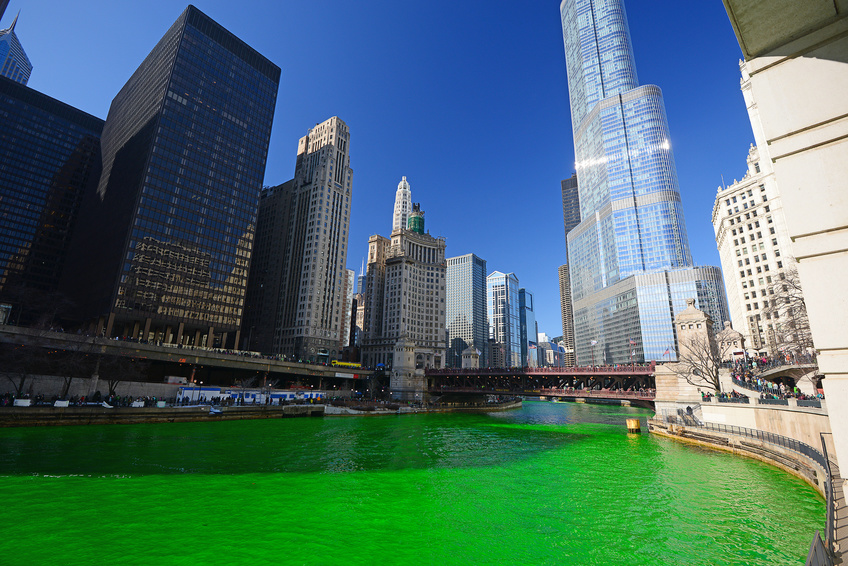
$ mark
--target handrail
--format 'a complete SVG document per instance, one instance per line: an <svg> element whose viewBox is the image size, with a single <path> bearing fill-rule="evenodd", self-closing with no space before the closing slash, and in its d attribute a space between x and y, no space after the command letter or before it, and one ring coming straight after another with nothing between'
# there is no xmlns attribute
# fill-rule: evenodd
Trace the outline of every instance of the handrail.
<svg viewBox="0 0 848 566"><path fill-rule="evenodd" d="M826 470L828 465L823 454L811 446L792 438L756 429L751 429L738 426L707 422L694 428L702 428L718 432L751 438L786 448L810 458ZM664 423L664 419L648 419L651 421Z"/></svg>

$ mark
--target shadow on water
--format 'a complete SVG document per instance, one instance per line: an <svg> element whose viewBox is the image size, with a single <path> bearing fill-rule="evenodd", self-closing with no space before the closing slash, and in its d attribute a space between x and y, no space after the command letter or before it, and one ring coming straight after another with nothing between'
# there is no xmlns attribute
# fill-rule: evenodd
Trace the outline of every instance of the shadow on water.
<svg viewBox="0 0 848 566"><path fill-rule="evenodd" d="M0 475L30 475L137 476L165 474L326 473L384 470L482 467L499 466L578 442L600 432L624 432L620 407L603 407L561 403L526 403L522 410L484 414L425 414L381 417L231 421L216 423L182 423L146 425L100 425L77 427L19 428L0 430ZM647 410L635 409L625 414L647 416ZM585 422L617 427L586 428Z"/></svg>

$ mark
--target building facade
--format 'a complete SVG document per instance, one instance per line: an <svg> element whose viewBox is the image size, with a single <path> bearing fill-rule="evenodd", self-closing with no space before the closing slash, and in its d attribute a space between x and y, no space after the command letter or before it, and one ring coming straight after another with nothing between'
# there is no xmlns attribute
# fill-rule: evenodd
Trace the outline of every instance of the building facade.
<svg viewBox="0 0 848 566"><path fill-rule="evenodd" d="M96 190L85 197L71 255L67 286L98 333L197 346L237 347L255 225L280 74L279 68L193 6L188 7L135 71L113 101L102 134L102 174Z"/></svg>
<svg viewBox="0 0 848 566"><path fill-rule="evenodd" d="M519 289L518 278L512 273L508 274L496 271L487 276L487 304L489 328L490 349L493 367L523 367L521 345L519 298Z"/></svg>
<svg viewBox="0 0 848 566"><path fill-rule="evenodd" d="M392 232L399 230L406 229L408 225L409 216L412 210L411 190L409 184L404 176L398 186L396 193L394 208L393 219Z"/></svg>
<svg viewBox="0 0 848 566"><path fill-rule="evenodd" d="M446 267L444 238L436 238L424 231L423 212L415 203L408 218L408 228L394 231L388 241L380 236L372 236L369 242L368 269L366 279L366 318L362 352L363 366L392 369L393 390L408 390L412 385L410 371L444 367L446 346L445 341L445 323ZM397 374L399 356L403 358L403 375Z"/></svg>
<svg viewBox="0 0 848 566"><path fill-rule="evenodd" d="M535 317L535 307L533 294L524 288L519 288L519 312L520 334L521 360L526 367L539 367L538 350L537 325Z"/></svg>
<svg viewBox="0 0 848 566"><path fill-rule="evenodd" d="M775 290L793 257L792 244L786 224L782 202L766 145L763 150L752 144L747 159L748 170L742 180L718 189L712 215L712 219L726 287L731 321L734 328L742 333L749 348L756 352L776 356L775 325L780 325L780 313L774 310Z"/></svg>
<svg viewBox="0 0 848 566"><path fill-rule="evenodd" d="M564 359L567 366L571 367L576 365L573 311L568 263L559 267L558 271L560 290L562 329L562 345L565 350ZM568 255L568 233L580 223L580 211L579 188L576 173L561 182L563 217L566 247L566 259Z"/></svg>
<svg viewBox="0 0 848 566"><path fill-rule="evenodd" d="M561 305L562 335L562 344L565 351L565 365L569 367L576 366L575 346L574 325L568 264L564 264L558 267L559 284Z"/></svg>
<svg viewBox="0 0 848 566"><path fill-rule="evenodd" d="M489 326L487 317L486 298L487 289L486 284L487 269L485 260L473 254L465 255L446 259L446 320L448 336L446 359L446 367L462 367L463 353L467 348L475 348L479 367L488 367L488 338Z"/></svg>
<svg viewBox="0 0 848 566"><path fill-rule="evenodd" d="M260 195L259 208L246 295L244 316L242 325L243 349L268 353L274 353L274 341L277 325L284 256L281 252L287 244L290 226L291 197L294 179L274 187L264 187Z"/></svg>
<svg viewBox="0 0 848 566"><path fill-rule="evenodd" d="M3 205L0 220L0 302L13 306L13 321L31 324L38 315L32 308L36 295L55 296L78 215L83 195L98 183L100 172L100 139L103 121L7 78L0 76L0 114L2 121L0 132L0 201Z"/></svg>
<svg viewBox="0 0 848 566"><path fill-rule="evenodd" d="M281 295L276 337L276 353L292 358L322 362L338 358L344 336L346 265L350 215L352 172L350 165L350 130L339 117L333 117L311 128L308 134L299 140L295 174L290 197L290 223L284 255L283 275L280 290Z"/></svg>
<svg viewBox="0 0 848 566"><path fill-rule="evenodd" d="M686 282L683 286L708 287L710 292L699 293L700 307L716 319L726 318L727 309L723 289L711 280L716 268L694 268L689 247L661 90L653 85L638 85L623 0L563 0L560 7L566 59L579 195L580 224L568 232L567 242L577 364L590 364L592 349L606 353L606 363L627 363L631 357L630 341L635 341L635 361L658 359L677 341L673 321L676 312L685 308L686 295L675 294L672 285L664 288L653 279Z"/></svg>
<svg viewBox="0 0 848 566"><path fill-rule="evenodd" d="M0 30L0 75L8 78L18 83L26 85L31 74L33 67L22 46L15 32L18 17L16 16L9 28Z"/></svg>

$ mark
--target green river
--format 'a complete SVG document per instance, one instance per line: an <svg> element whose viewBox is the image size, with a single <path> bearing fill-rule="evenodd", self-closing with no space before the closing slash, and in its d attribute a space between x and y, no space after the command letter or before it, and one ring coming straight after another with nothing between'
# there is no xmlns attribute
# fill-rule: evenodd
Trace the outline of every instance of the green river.
<svg viewBox="0 0 848 566"><path fill-rule="evenodd" d="M484 414L431 414L166 424L0 429L0 565L80 564L170 565L249 564L369 565L376 564L559 564L648 565L802 564L816 529L824 528L825 504L814 490L791 475L757 461L692 447L649 435L627 434L624 418L652 414L644 409L564 403L526 402L521 410Z"/></svg>

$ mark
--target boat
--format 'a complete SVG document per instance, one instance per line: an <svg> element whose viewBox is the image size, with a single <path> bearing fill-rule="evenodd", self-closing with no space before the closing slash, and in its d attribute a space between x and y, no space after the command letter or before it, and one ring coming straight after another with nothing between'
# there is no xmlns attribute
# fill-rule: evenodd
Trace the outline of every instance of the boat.
<svg viewBox="0 0 848 566"><path fill-rule="evenodd" d="M222 415L222 409L217 407L210 407L209 414L210 416L215 415Z"/></svg>

